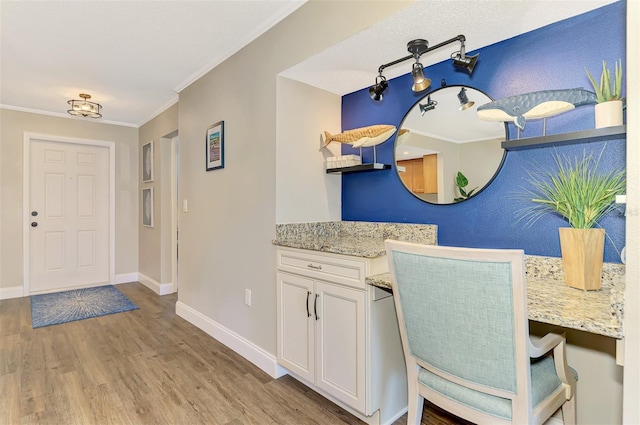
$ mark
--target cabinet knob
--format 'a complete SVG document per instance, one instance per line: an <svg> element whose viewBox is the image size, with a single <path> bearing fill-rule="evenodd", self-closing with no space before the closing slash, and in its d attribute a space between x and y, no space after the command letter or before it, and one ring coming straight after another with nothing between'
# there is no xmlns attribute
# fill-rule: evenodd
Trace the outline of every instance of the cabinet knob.
<svg viewBox="0 0 640 425"><path fill-rule="evenodd" d="M31 216L35 216L34 217L38 215L38 212L34 210L34 211L31 212Z"/></svg>
<svg viewBox="0 0 640 425"><path fill-rule="evenodd" d="M31 226L35 228L36 227L38 226L38 223L36 222L31 222Z"/></svg>

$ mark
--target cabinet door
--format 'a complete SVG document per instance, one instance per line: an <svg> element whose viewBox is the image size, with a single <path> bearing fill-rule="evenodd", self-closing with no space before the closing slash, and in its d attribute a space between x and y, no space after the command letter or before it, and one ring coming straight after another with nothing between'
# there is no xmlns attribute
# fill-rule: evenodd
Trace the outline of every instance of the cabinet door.
<svg viewBox="0 0 640 425"><path fill-rule="evenodd" d="M364 413L366 400L365 393L366 342L365 337L366 328L365 323L365 292L322 282L316 282L316 293L318 297L317 310L312 312L316 325L316 386L357 410Z"/></svg>
<svg viewBox="0 0 640 425"><path fill-rule="evenodd" d="M285 273L277 272L277 359L279 364L300 377L313 383L315 374L314 331L315 322L313 314L313 280L311 279Z"/></svg>

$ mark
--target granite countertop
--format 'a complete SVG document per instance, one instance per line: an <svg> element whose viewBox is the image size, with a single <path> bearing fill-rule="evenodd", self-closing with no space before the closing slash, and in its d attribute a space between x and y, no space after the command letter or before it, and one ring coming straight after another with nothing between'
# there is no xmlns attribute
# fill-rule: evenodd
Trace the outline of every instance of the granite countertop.
<svg viewBox="0 0 640 425"><path fill-rule="evenodd" d="M561 267L561 260L556 258L527 256L526 260L527 270L527 282L528 314L530 320L593 333L619 339L623 337L624 266L617 264L605 264L601 290L595 291L585 291L567 286L564 282ZM391 280L389 272L367 277L366 282L372 285L386 289L391 289Z"/></svg>
<svg viewBox="0 0 640 425"><path fill-rule="evenodd" d="M598 291L585 291L569 287L564 284L564 276L561 258L526 255L525 260L527 279L528 311L530 320L571 328L615 338L623 338L623 322L624 279L625 266L620 264L605 263L603 268L602 289ZM384 244L385 239L403 240L433 245L437 244L437 226L412 224L357 222L318 222L314 223L285 224L276 226L276 238L273 245L368 258L373 258L386 255ZM389 272L365 278L368 284L386 289L391 289Z"/></svg>
<svg viewBox="0 0 640 425"><path fill-rule="evenodd" d="M433 225L360 222L320 222L280 225L276 225L276 238L273 242L274 245L368 258L374 258L386 255L384 239L393 239L435 245L437 241L437 226Z"/></svg>

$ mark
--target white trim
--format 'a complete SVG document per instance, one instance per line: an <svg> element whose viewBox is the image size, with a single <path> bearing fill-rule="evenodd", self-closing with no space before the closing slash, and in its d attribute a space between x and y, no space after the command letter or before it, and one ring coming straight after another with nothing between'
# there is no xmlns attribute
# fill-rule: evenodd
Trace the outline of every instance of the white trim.
<svg viewBox="0 0 640 425"><path fill-rule="evenodd" d="M286 370L276 363L276 357L257 346L248 340L183 303L179 301L176 304L176 314L208 334L252 363L269 375L274 379L287 374Z"/></svg>
<svg viewBox="0 0 640 425"><path fill-rule="evenodd" d="M144 125L177 103L178 103L179 99L177 94L170 99L170 100L160 107L154 112L148 115L148 117L143 119L141 122L136 125L131 125L139 128Z"/></svg>
<svg viewBox="0 0 640 425"><path fill-rule="evenodd" d="M30 294L30 286L29 288L30 276L29 270L30 264L29 258L30 248L29 227L30 217L29 213L30 195L30 146L33 139L43 140L64 143L98 146L108 148L109 154L109 246L109 284L113 284L115 277L115 142L81 138L74 138L63 136L50 135L30 132L23 132L23 206L22 204L23 221L23 294L26 295Z"/></svg>
<svg viewBox="0 0 640 425"><path fill-rule="evenodd" d="M176 289L178 288L178 209L178 184L179 136L176 136L171 139L171 221L171 258L172 280Z"/></svg>
<svg viewBox="0 0 640 425"><path fill-rule="evenodd" d="M214 56L209 63L194 73L175 87L174 91L179 94L183 90L197 80L235 54L282 20L306 3L309 0L290 0L288 5L280 10L280 13L267 20L263 21L260 25L256 26L253 31L246 33L244 37L237 39L235 45L229 49L230 53L225 56Z"/></svg>
<svg viewBox="0 0 640 425"><path fill-rule="evenodd" d="M159 295L164 295L174 293L177 291L177 287L171 282L164 283L160 283L153 279L147 276L142 273L138 273L138 281Z"/></svg>
<svg viewBox="0 0 640 425"><path fill-rule="evenodd" d="M115 121L105 120L100 119L99 121L93 120L94 119L88 120L85 118L80 118L69 114L59 113L16 106L3 104L0 104L0 109L16 110L15 111L30 113L57 117L78 120L82 120L90 122L128 127L139 128L139 126L135 124L131 123Z"/></svg>
<svg viewBox="0 0 640 425"><path fill-rule="evenodd" d="M13 287L0 287L0 300L8 299L17 298L23 297L24 293L23 290L23 286L15 286Z"/></svg>
<svg viewBox="0 0 640 425"><path fill-rule="evenodd" d="M115 284L129 283L134 282L138 282L138 275L137 271L132 273L126 273L116 274L115 279Z"/></svg>

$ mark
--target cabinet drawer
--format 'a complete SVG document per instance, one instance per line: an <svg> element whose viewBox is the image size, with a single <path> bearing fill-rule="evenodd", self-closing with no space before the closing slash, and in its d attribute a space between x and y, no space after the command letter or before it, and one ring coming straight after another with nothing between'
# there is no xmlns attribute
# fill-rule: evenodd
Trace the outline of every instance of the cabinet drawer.
<svg viewBox="0 0 640 425"><path fill-rule="evenodd" d="M306 251L292 250L285 250L279 249L277 252L277 269L337 283L356 288L365 289L365 282L366 270L365 261L361 260L334 256L330 254L318 253L311 253Z"/></svg>

